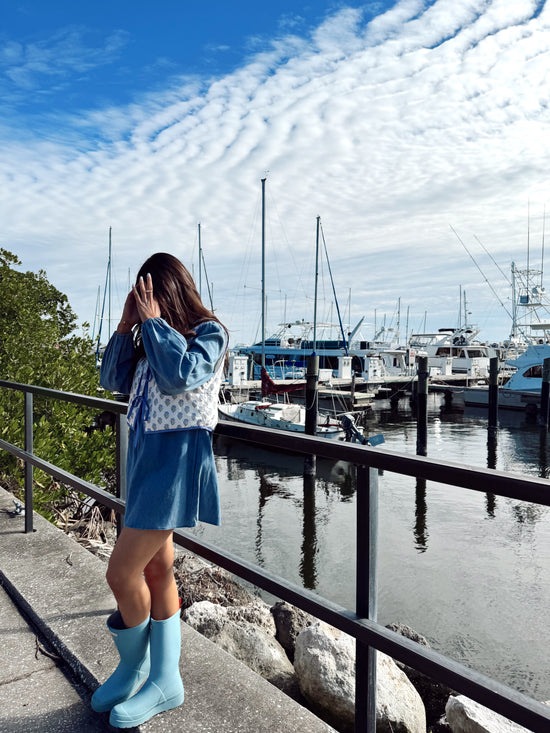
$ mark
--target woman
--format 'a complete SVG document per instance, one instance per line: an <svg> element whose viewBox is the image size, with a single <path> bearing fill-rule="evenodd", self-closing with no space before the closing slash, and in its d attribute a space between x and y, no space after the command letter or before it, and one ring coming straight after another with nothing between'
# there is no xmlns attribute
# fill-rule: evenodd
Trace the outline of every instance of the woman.
<svg viewBox="0 0 550 733"><path fill-rule="evenodd" d="M92 696L92 707L98 712L110 710L110 724L121 728L137 726L159 712L181 705L185 696L179 670L180 648L180 605L173 570L173 528L196 525L198 521L220 524L218 485L213 456L211 433L217 421L217 402L227 344L227 330L202 303L191 276L181 262L169 254L158 253L149 258L140 269L136 282L126 300L121 320L103 355L100 382L104 388L130 394L128 413L129 435L127 469L127 499L124 526L111 556L106 576L119 608L107 621L121 659L116 671Z"/></svg>

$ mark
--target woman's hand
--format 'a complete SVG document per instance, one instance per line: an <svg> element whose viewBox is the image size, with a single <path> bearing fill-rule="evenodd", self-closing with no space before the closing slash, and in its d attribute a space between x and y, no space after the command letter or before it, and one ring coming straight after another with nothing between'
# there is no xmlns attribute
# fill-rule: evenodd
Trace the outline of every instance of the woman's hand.
<svg viewBox="0 0 550 733"><path fill-rule="evenodd" d="M140 322L140 318L136 304L133 291L130 291L126 299L121 320L117 328L117 333L130 333L133 327Z"/></svg>
<svg viewBox="0 0 550 733"><path fill-rule="evenodd" d="M153 287L151 275L148 273L145 282L141 276L137 287L133 285L132 292L139 317L142 322L150 318L161 317L161 312L158 302L153 295Z"/></svg>

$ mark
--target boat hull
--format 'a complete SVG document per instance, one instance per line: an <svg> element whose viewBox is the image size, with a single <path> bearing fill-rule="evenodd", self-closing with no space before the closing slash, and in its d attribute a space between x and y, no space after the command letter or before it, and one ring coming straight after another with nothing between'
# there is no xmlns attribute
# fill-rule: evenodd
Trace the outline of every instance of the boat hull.
<svg viewBox="0 0 550 733"><path fill-rule="evenodd" d="M515 390L511 390L504 387L499 389L498 396L498 408L518 410L537 409L540 405L540 392L534 392ZM488 387L471 387L464 389L464 404L472 406L488 406L489 402L489 392Z"/></svg>
<svg viewBox="0 0 550 733"><path fill-rule="evenodd" d="M275 429L280 429L292 432L305 433L305 422L303 418L304 410L297 405L293 406L300 412L300 419L287 419L280 415L274 414L268 403L260 403L244 402L246 403L218 405L218 413L221 419ZM317 437L323 437L331 439L344 439L345 433L339 424L331 424L327 425L319 424L317 428Z"/></svg>

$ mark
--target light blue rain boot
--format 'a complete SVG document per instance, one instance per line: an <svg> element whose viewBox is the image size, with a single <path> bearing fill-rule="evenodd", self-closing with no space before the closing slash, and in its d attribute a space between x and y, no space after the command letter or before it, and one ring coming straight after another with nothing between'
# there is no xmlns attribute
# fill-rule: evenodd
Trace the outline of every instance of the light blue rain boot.
<svg viewBox="0 0 550 733"><path fill-rule="evenodd" d="M130 628L125 628L119 611L115 611L107 620L107 625L120 656L120 662L116 669L103 685L96 690L91 699L91 707L97 712L105 712L134 695L148 677L150 666L149 641L150 625L150 617L137 626Z"/></svg>
<svg viewBox="0 0 550 733"><path fill-rule="evenodd" d="M116 705L111 711L109 721L112 726L118 728L126 728L140 725L156 714L176 707L182 704L184 699L184 691L179 669L179 660L181 649L180 610L168 619L159 621L151 619L150 639L151 669L147 681L139 692L127 701Z"/></svg>

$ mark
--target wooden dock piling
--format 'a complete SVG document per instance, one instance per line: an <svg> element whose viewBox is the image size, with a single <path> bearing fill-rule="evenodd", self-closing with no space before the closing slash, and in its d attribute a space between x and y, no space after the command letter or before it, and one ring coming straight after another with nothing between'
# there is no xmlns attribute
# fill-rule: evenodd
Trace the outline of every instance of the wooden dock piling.
<svg viewBox="0 0 550 733"><path fill-rule="evenodd" d="M428 357L423 356L418 358L417 380L416 387L417 436L417 455L427 456L427 408L428 386Z"/></svg>
<svg viewBox="0 0 550 733"><path fill-rule="evenodd" d="M319 357L313 354L307 358L305 402L306 413L305 420L305 433L309 435L316 435L317 427L318 403ZM304 473L314 475L316 471L316 455L311 456L306 456L304 463Z"/></svg>
<svg viewBox="0 0 550 733"><path fill-rule="evenodd" d="M488 425L489 431L496 430L498 419L498 386L499 358L497 357L490 358L489 386L488 399Z"/></svg>

